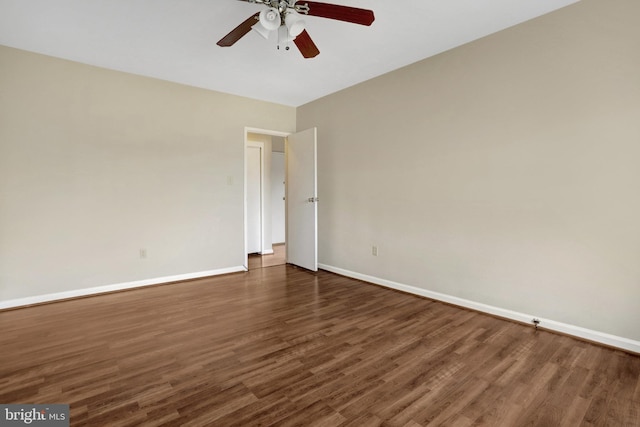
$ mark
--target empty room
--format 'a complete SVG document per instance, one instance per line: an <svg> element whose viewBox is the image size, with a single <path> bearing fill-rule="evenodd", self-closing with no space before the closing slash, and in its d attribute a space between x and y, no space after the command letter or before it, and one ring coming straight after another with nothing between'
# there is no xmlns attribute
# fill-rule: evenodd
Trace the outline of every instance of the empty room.
<svg viewBox="0 0 640 427"><path fill-rule="evenodd" d="M143 426L640 426L640 3L636 0L407 0L272 1L268 0L0 0L0 425Z"/></svg>

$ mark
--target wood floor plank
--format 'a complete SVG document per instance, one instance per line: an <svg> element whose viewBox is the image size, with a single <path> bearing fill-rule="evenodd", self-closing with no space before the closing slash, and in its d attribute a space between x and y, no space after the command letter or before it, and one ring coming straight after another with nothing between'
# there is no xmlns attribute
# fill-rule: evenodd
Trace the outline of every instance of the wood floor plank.
<svg viewBox="0 0 640 427"><path fill-rule="evenodd" d="M640 357L438 302L386 289L323 271L314 273L283 264L239 273L0 312L0 401L4 403L70 403L72 426L118 425L169 426L400 426L607 425L640 426Z"/></svg>

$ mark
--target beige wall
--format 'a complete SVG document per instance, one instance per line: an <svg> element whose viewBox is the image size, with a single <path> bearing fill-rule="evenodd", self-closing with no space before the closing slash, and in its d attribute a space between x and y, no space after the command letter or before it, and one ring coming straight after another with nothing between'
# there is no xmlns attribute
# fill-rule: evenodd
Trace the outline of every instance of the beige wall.
<svg viewBox="0 0 640 427"><path fill-rule="evenodd" d="M331 266L640 341L640 24L640 3L636 0L583 0L577 4L300 107L297 112L297 128L319 127L319 192L320 262ZM379 257L370 255L373 244L379 247Z"/></svg>
<svg viewBox="0 0 640 427"><path fill-rule="evenodd" d="M295 109L287 107L87 66L0 46L0 301L106 285L241 266L244 261L243 208L244 126L289 131L295 129ZM142 260L138 252L146 248L147 258Z"/></svg>

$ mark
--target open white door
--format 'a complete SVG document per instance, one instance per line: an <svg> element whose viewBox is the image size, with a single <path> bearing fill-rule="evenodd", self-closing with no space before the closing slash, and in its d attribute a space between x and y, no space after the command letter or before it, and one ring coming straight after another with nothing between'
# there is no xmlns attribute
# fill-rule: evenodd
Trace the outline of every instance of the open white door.
<svg viewBox="0 0 640 427"><path fill-rule="evenodd" d="M316 155L317 151L317 129L313 128L287 136L286 161L286 173L287 193L286 197L287 215L287 231L286 242L287 262L312 271L317 271L318 258L317 253L317 204L318 200L317 193Z"/></svg>

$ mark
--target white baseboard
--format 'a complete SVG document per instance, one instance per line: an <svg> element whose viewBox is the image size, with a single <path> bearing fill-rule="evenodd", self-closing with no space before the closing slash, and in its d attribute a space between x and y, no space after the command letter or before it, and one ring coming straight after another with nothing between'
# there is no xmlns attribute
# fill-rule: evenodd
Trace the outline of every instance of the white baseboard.
<svg viewBox="0 0 640 427"><path fill-rule="evenodd" d="M548 319L539 318L535 316L477 302L408 285L355 272L324 264L318 264L319 268L338 274L386 287L440 301L524 323L531 323L534 316L540 320L539 328L558 332L635 353L640 355L640 341L638 341L576 326Z"/></svg>
<svg viewBox="0 0 640 427"><path fill-rule="evenodd" d="M267 249L269 250L264 250L259 253L262 255L267 255L274 254L274 250L272 249Z"/></svg>
<svg viewBox="0 0 640 427"><path fill-rule="evenodd" d="M123 290L148 286L187 280L232 273L246 271L246 268L242 266L233 267L185 274L142 280L82 289L15 299L10 300L0 301L0 310L50 302L58 300L81 297L98 294Z"/></svg>

